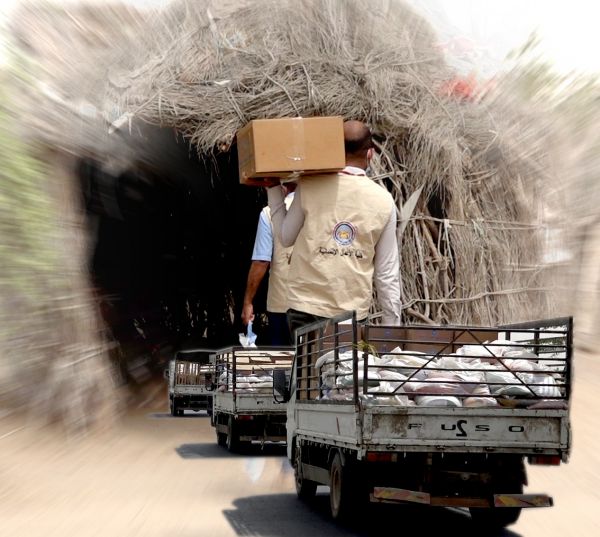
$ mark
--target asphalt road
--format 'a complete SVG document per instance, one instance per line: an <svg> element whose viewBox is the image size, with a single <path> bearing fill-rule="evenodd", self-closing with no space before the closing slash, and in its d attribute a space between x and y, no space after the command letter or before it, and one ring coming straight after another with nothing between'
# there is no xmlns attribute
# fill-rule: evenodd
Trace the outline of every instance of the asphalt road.
<svg viewBox="0 0 600 537"><path fill-rule="evenodd" d="M386 506L376 506L367 512L356 527L340 527L329 519L327 487L320 488L315 502L305 505L295 498L292 472L281 447L271 446L262 451L258 445L243 455L233 455L216 445L214 432L205 413L187 413L183 418L173 418L165 412L166 405L159 400L153 408L138 408L114 428L81 438L65 438L64 433L7 418L0 420L0 535L24 537L117 536L174 537L229 536L291 537L395 535L487 537L474 528L467 513L457 510ZM575 438L573 455L569 464L558 467L529 467L529 492L548 492L556 499L554 508L525 511L517 524L500 534L506 537L583 537L600 535L600 455L597 447L599 439L600 357L578 356L573 413Z"/></svg>

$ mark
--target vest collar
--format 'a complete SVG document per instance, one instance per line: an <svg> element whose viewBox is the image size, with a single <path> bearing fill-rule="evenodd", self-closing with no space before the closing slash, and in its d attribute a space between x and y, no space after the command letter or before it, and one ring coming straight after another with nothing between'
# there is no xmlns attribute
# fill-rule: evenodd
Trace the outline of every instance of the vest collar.
<svg viewBox="0 0 600 537"><path fill-rule="evenodd" d="M362 176L366 176L365 170L362 169L357 167L350 166L346 166L340 173L346 175Z"/></svg>

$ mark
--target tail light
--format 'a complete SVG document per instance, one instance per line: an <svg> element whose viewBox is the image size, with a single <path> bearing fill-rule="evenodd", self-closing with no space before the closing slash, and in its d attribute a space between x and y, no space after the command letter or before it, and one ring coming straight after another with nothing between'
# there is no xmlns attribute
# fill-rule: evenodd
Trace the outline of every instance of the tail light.
<svg viewBox="0 0 600 537"><path fill-rule="evenodd" d="M396 462L398 457L397 453L383 452L368 452L366 458L367 461L372 462Z"/></svg>
<svg viewBox="0 0 600 537"><path fill-rule="evenodd" d="M528 456L528 462L533 465L560 465L561 461L560 456L539 455L535 456Z"/></svg>

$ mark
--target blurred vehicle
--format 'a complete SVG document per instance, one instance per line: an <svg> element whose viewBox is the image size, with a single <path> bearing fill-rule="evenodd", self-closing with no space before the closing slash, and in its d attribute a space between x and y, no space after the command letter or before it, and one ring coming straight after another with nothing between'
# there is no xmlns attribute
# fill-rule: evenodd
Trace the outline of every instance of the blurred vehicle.
<svg viewBox="0 0 600 537"><path fill-rule="evenodd" d="M286 438L286 407L276 402L273 396L273 375L276 370L289 370L293 361L294 349L283 347L231 347L217 352L215 360L218 386L214 400L214 413L212 421L216 431L218 445L225 446L233 452L253 441L268 442L284 442Z"/></svg>
<svg viewBox="0 0 600 537"><path fill-rule="evenodd" d="M182 416L185 409L197 411L206 410L208 414L212 416L213 394L215 386L214 371L214 359L215 353L214 349L201 348L195 349L181 350L175 353L174 357L169 363L169 368L164 370L164 375L168 382L168 393L171 415L176 416Z"/></svg>

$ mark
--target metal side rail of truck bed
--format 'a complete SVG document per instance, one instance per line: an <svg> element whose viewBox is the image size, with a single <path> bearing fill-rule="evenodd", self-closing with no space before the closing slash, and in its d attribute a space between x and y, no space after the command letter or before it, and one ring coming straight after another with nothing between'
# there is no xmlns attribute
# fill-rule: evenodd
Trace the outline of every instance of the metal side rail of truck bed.
<svg viewBox="0 0 600 537"><path fill-rule="evenodd" d="M231 347L217 352L215 361L217 388L214 398L213 423L216 430L218 444L229 448L233 452L250 441L271 442L285 442L286 438L285 424L286 416L286 406L275 401L273 395L273 372L277 370L290 372L295 349L288 347L265 347L255 348Z"/></svg>
<svg viewBox="0 0 600 537"><path fill-rule="evenodd" d="M524 459L534 464L559 464L568 460L570 444L569 407L572 376L572 318L562 318L496 327L430 326L378 326L357 323L354 316L345 315L301 328L296 333L296 358L289 386L282 397L288 402L288 455L295 467L298 495L310 495L316 483L330 484L332 513L335 518L351 512L354 494L344 489L349 481L373 501L394 501L470 507L474 518L501 527L515 521L521 507L551 506L552 500L546 495L524 495L525 472ZM275 393L281 393L281 382L276 382Z"/></svg>

